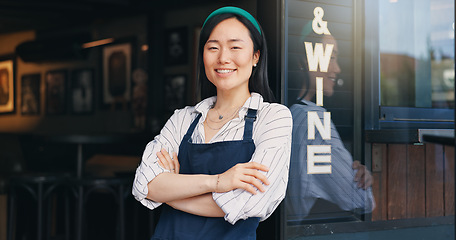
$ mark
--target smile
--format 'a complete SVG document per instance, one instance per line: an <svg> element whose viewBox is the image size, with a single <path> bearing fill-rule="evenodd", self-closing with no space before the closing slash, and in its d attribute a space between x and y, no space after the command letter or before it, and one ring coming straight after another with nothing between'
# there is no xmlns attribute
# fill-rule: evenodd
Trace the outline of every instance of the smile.
<svg viewBox="0 0 456 240"><path fill-rule="evenodd" d="M222 69L216 69L216 72L219 73L220 73L224 74L233 72L236 70Z"/></svg>

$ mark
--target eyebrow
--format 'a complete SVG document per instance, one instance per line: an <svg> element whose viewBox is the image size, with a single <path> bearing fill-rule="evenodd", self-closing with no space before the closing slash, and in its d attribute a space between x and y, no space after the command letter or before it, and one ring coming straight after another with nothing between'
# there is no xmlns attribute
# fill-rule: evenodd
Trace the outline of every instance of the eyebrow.
<svg viewBox="0 0 456 240"><path fill-rule="evenodd" d="M228 40L228 42L244 42L244 40L240 39L232 39ZM211 40L211 39L209 40L205 43L210 43L212 42L217 43L220 41L218 40L213 39Z"/></svg>

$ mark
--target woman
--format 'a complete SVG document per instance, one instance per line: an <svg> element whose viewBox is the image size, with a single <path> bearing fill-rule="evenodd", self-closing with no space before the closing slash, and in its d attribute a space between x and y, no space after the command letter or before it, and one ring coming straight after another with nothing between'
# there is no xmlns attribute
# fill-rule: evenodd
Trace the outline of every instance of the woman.
<svg viewBox="0 0 456 240"><path fill-rule="evenodd" d="M325 139L317 132L312 140L308 138L308 112L316 112L323 124L323 114L328 111L321 106L317 106L313 101L316 95L316 87L315 80L317 76L323 78L323 95L327 97L333 97L335 82L341 71L338 61L338 47L336 39L331 35L324 35L316 38L326 47L328 43L334 45L330 61L326 72L309 71L307 60L305 56L298 61L303 72L302 78L290 80L297 84L301 84L299 95L292 103L290 109L293 119L293 134L289 181L286 201L287 221L299 223L307 218L314 205L320 198L337 205L341 210L350 211L355 210L359 213L371 212L375 206L371 187L373 180L372 176L368 169L358 161L354 161L350 153L345 147L333 122L331 120L331 139ZM331 146L331 174L308 174L308 146L325 145ZM318 204L334 211L334 207L327 205L323 201Z"/></svg>
<svg viewBox="0 0 456 240"><path fill-rule="evenodd" d="M265 38L260 26L254 18L244 10L233 7L225 7L215 11L208 16L201 31L198 58L198 72L202 97L206 99L194 106L175 111L158 136L146 146L141 165L137 169L133 189L133 194L137 200L152 210L165 202L153 239L255 239L258 222L269 217L284 197L288 178L288 169L290 153L292 121L290 112L285 106L267 102L273 100L272 93L268 86L267 75L267 55Z"/></svg>

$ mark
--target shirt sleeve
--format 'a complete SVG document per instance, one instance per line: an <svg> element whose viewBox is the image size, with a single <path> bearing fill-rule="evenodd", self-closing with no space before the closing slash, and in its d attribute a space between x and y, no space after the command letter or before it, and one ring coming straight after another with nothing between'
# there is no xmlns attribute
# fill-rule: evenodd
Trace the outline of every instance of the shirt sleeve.
<svg viewBox="0 0 456 240"><path fill-rule="evenodd" d="M183 118L190 116L186 113L188 109L184 109L180 110L177 110L166 123L159 134L152 141L148 143L144 151L140 165L137 167L132 189L132 193L136 200L137 200L150 209L154 209L163 203L153 201L147 198L148 190L147 184L160 174L164 172L169 172L169 170L164 169L159 165L156 153L162 149L164 149L169 153L175 152L178 153L179 148L179 144L183 136L182 135L179 130L183 121Z"/></svg>
<svg viewBox="0 0 456 240"><path fill-rule="evenodd" d="M284 198L287 186L291 144L292 119L289 109L282 105L276 104L271 105L259 112L254 127L253 136L256 148L251 160L265 165L269 167L269 171L265 173L271 185L264 186L267 190L263 193L259 191L254 195L242 189L237 189L223 193L213 193L213 197L215 201L225 213L225 220L234 225L238 220L250 217L260 217L261 221L269 217Z"/></svg>

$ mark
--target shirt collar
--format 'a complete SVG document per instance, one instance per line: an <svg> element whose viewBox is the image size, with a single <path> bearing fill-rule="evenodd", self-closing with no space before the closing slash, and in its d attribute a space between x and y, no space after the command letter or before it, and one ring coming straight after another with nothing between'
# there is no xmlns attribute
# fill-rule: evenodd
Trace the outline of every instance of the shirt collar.
<svg viewBox="0 0 456 240"><path fill-rule="evenodd" d="M309 106L317 106L315 103L304 99L299 100Z"/></svg>
<svg viewBox="0 0 456 240"><path fill-rule="evenodd" d="M252 109L258 110L263 102L263 98L260 94L253 92L252 91L251 96L246 101L239 112L240 117L241 116L241 112L244 116L245 114L249 108ZM195 106L195 111L201 113L204 119L207 114L207 112L211 109L215 102L217 98L216 96L215 96L204 99L196 105Z"/></svg>

